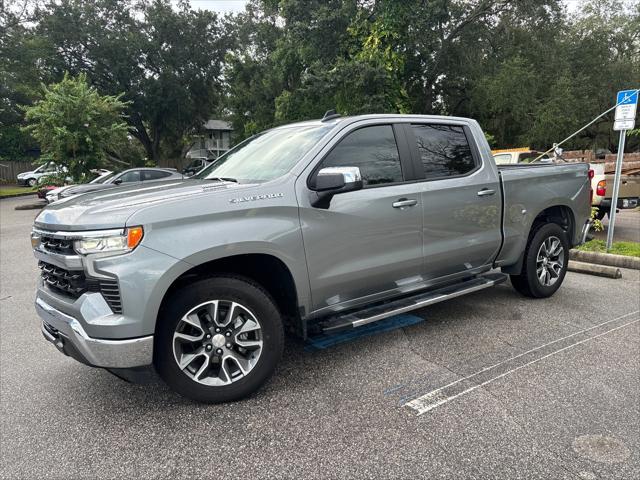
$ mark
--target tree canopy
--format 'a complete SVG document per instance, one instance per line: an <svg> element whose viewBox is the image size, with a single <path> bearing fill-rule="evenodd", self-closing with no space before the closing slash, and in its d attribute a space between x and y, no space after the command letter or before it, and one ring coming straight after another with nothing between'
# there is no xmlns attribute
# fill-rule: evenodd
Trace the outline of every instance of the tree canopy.
<svg viewBox="0 0 640 480"><path fill-rule="evenodd" d="M41 77L40 82L58 81L66 71L73 75L83 74L101 93L111 95L124 94L124 100L128 102L127 117L132 133L142 144L149 159L157 161L163 148L168 155L179 153L183 135L208 118L218 105L223 61L227 48L227 38L221 21L214 12L191 9L187 2L179 2L175 10L169 0L129 2L122 0L63 0L44 3L36 9L34 27L28 28L21 26L23 38L13 47L7 46L18 64L22 53L15 51L15 47L25 47L38 58L28 66L29 74Z"/></svg>
<svg viewBox="0 0 640 480"><path fill-rule="evenodd" d="M251 0L241 15L222 17L184 1L154 0L32 0L31 9L7 8L0 18L0 155L6 156L30 142L18 127L25 123L20 105L28 105L41 97L40 83L59 82L67 71L72 77L82 73L101 95L123 95L130 132L141 144L151 162L180 155L190 136L207 118L220 117L232 121L237 140L281 123L318 117L332 107L342 114L395 112L468 116L478 120L497 147L525 146L547 148L612 105L616 91L640 85L640 4L626 0L584 0L578 13L569 15L562 0ZM567 148L615 148L617 140L608 115L573 140ZM628 141L629 149L638 149L637 135Z"/></svg>
<svg viewBox="0 0 640 480"><path fill-rule="evenodd" d="M334 107L342 114L391 112L469 116L478 120L496 142L501 147L529 145L546 148L584 124L611 105L617 90L640 85L640 7L615 0L586 0L579 16L570 19L561 0L377 0L373 2L284 0L252 2L246 13L236 20L237 44L229 55L227 105L236 129L246 135L278 123L321 116L324 111ZM570 146L578 148L614 147L610 116L581 134Z"/></svg>

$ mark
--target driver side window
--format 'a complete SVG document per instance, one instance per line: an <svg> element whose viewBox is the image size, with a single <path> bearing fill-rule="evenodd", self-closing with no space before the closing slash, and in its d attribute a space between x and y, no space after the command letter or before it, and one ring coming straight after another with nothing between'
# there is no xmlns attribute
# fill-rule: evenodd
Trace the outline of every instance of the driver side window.
<svg viewBox="0 0 640 480"><path fill-rule="evenodd" d="M403 176L399 154L393 130L392 125L376 125L355 130L342 139L324 159L321 168L330 167L359 167L365 187L386 184L398 183L403 181Z"/></svg>

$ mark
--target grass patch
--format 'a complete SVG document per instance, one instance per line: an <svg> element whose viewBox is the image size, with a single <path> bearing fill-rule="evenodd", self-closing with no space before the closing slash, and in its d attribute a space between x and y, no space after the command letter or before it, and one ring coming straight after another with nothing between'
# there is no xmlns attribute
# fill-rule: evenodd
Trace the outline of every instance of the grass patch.
<svg viewBox="0 0 640 480"><path fill-rule="evenodd" d="M611 251L609 253L620 255L636 257L640 257L640 242L613 242ZM603 253L607 253L606 248L606 242L602 240L592 240L576 248L582 251L587 251Z"/></svg>
<svg viewBox="0 0 640 480"><path fill-rule="evenodd" d="M8 196L23 193L37 193L32 189L28 187L9 187L7 188L0 188L0 197Z"/></svg>

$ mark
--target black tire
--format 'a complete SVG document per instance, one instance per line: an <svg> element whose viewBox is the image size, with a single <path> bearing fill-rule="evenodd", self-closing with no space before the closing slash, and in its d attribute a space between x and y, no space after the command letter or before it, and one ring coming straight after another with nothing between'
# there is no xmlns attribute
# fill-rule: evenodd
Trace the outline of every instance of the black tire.
<svg viewBox="0 0 640 480"><path fill-rule="evenodd" d="M32 187L34 187L36 185L37 181L35 178L31 178L26 181L27 186Z"/></svg>
<svg viewBox="0 0 640 480"><path fill-rule="evenodd" d="M176 392L193 400L204 403L219 403L237 400L247 396L259 389L274 372L277 364L281 358L284 346L284 334L282 317L274 301L266 291L249 279L243 277L226 275L200 280L182 288L171 295L159 315L154 342L154 365L161 378ZM257 362L247 374L229 384L216 386L204 385L193 378L180 368L174 356L174 334L182 317L195 307L211 300L219 300L239 303L249 309L253 313L261 328L262 347Z"/></svg>
<svg viewBox="0 0 640 480"><path fill-rule="evenodd" d="M566 274L569 257L569 245L566 233L560 226L554 223L538 224L528 239L529 241L525 251L522 272L518 275L511 275L510 278L512 285L518 292L528 297L535 298L546 298L551 296L558 290L562 283ZM557 238L561 243L563 250L562 268L560 270L552 285L546 285L540 279L537 274L538 264L537 258L542 245L547 239Z"/></svg>

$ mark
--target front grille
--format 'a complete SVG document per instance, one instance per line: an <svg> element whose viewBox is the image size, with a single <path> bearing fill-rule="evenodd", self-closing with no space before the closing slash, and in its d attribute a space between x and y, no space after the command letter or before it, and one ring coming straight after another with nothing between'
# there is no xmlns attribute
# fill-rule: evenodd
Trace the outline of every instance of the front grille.
<svg viewBox="0 0 640 480"><path fill-rule="evenodd" d="M41 261L37 264L41 270L41 275L46 285L57 293L62 293L77 298L87 290L86 281L86 277L82 271L69 271L45 262Z"/></svg>
<svg viewBox="0 0 640 480"><path fill-rule="evenodd" d="M41 274L44 282L51 290L57 293L76 298L88 291L101 293L107 303L114 313L122 313L122 304L120 295L118 282L114 280L87 278L83 271L75 270L70 271L42 261L37 264L41 270Z"/></svg>
<svg viewBox="0 0 640 480"><path fill-rule="evenodd" d="M44 234L40 235L40 244L42 248L46 251L59 254L66 255L75 255L73 244L74 241L70 239L65 239L57 238Z"/></svg>

